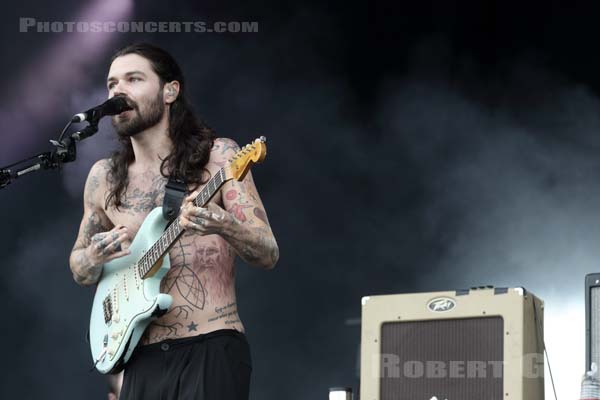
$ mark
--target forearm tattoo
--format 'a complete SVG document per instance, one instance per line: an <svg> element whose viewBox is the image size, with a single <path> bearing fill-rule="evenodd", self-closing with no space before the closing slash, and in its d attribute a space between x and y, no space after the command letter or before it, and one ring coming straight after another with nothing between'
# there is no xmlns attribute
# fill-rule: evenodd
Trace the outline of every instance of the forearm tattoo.
<svg viewBox="0 0 600 400"><path fill-rule="evenodd" d="M274 266L279 257L279 249L269 226L253 228L237 223L237 228L227 236L227 240L236 251L241 258L246 262L253 265L268 266Z"/></svg>

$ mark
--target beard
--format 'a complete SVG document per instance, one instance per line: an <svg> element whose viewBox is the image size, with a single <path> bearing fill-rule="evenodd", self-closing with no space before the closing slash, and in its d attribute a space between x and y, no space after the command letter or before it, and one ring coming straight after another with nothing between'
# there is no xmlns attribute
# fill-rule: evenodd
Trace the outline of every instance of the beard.
<svg viewBox="0 0 600 400"><path fill-rule="evenodd" d="M127 98L127 102L134 108L130 111L133 115L128 118L122 118L118 116L111 117L112 124L120 138L126 138L134 136L139 133L158 124L162 118L165 110L165 106L163 102L161 90L159 90L156 96L152 99L144 104L145 107L142 107Z"/></svg>

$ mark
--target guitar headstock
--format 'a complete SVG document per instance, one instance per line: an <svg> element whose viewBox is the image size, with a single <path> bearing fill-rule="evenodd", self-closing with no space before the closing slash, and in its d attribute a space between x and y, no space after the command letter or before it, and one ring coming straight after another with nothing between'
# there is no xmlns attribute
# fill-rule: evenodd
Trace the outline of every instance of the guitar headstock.
<svg viewBox="0 0 600 400"><path fill-rule="evenodd" d="M228 179L243 180L250 168L253 164L262 162L266 156L266 138L262 136L259 138L255 139L252 143L245 146L237 152L229 162L229 166L226 169Z"/></svg>

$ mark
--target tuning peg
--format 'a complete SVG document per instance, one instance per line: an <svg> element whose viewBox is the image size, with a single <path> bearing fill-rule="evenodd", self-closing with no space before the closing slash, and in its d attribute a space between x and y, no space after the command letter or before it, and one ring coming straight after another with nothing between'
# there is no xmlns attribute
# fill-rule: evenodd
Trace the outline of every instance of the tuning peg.
<svg viewBox="0 0 600 400"><path fill-rule="evenodd" d="M260 136L259 140L263 143L266 143L267 139L265 136Z"/></svg>

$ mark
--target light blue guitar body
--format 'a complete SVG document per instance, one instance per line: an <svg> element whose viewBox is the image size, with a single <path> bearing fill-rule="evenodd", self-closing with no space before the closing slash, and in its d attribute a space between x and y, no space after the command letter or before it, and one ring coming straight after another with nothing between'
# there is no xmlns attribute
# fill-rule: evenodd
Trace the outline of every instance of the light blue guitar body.
<svg viewBox="0 0 600 400"><path fill-rule="evenodd" d="M160 292L160 282L171 267L167 252L162 259L162 265L156 265L152 275L142 279L139 273L138 262L146 252L161 236L167 225L167 221L163 218L162 207L157 207L145 219L130 247L131 253L124 257L110 261L103 266L103 271L95 295L91 315L89 337L92 356L97 370L102 373L114 373L121 370L130 357L145 329L152 321L167 312L172 302L172 296Z"/></svg>

